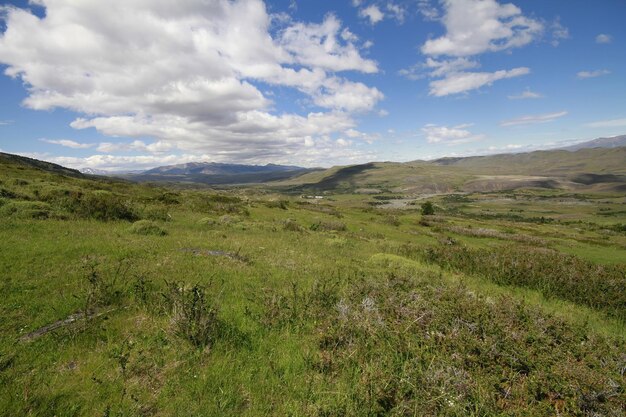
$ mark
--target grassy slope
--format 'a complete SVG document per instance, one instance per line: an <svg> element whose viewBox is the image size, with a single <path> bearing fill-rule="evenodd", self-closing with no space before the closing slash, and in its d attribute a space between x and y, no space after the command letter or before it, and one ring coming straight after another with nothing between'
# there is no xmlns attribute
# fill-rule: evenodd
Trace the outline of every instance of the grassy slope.
<svg viewBox="0 0 626 417"><path fill-rule="evenodd" d="M489 277L445 270L402 255L410 248L445 247L453 241L471 248L497 248L522 241L534 250L566 247L587 254L591 263L615 263L626 254L624 235L606 228L625 220L625 215L599 216L601 207L617 213L621 197L585 200L583 222L574 228L557 222L540 223L484 216L493 212L505 214L519 205L500 201L502 194L469 196L459 201L435 199L437 212L445 214L424 221L416 211L379 211L364 204L370 197L345 195L312 204L256 190L239 190L217 196L213 192L179 191L60 176L4 162L0 167L0 186L4 191L0 209L18 201L34 201L60 189L99 194L98 188L125 199L143 217L154 217L166 236L135 234L127 220L98 221L58 199L47 199L47 218L27 218L30 211L5 213L0 221L0 268L3 272L0 290L0 415L416 415L539 415L599 413L619 416L624 410L625 323L596 308L582 306L528 287L496 285ZM217 309L219 321L207 345L194 346L180 329L181 315L167 300L171 293L166 282L177 282L176 289L204 284L209 304ZM18 339L27 333L76 312L93 309L109 313L56 330L28 343ZM527 193L522 218L536 218L544 209L535 192ZM567 216L570 205L555 205L551 194L552 217ZM206 256L188 249L219 250L236 256ZM500 231L475 233L477 228ZM165 210L170 216L153 216Z"/></svg>

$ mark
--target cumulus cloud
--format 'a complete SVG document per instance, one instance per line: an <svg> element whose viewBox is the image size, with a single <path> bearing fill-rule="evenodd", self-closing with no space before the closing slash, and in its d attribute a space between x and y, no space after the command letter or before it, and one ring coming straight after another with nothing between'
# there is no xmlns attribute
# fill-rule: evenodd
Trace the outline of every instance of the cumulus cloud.
<svg viewBox="0 0 626 417"><path fill-rule="evenodd" d="M426 55L470 56L487 52L495 52L523 46L531 42L543 29L542 24L536 20L524 16L519 8L512 4L500 4L495 0L444 0L446 13L442 20L446 30L446 34L440 37L429 40L422 46L421 51Z"/></svg>
<svg viewBox="0 0 626 417"><path fill-rule="evenodd" d="M609 70L603 69L599 69L601 70L587 71L581 71L577 73L577 77L580 79L594 78L610 74L611 73Z"/></svg>
<svg viewBox="0 0 626 417"><path fill-rule="evenodd" d="M29 91L24 106L40 110L64 108L84 115L70 125L77 129L94 128L106 135L153 139L156 145L134 146L102 145L102 149L150 152L169 148L243 160L283 158L310 160L313 149L305 144L325 142L317 139L355 126L353 113L374 110L383 95L378 89L347 79L343 72L377 73L379 64L362 56L355 36L331 13L318 23L294 22L289 19L272 19L261 0L184 0L173 6L169 1L89 0L37 0L45 9L45 17L39 18L26 9L5 8L5 31L0 36L0 62L6 65L5 74L23 81ZM283 86L299 91L307 97L310 107L307 114L277 112L269 94L261 92L260 83L271 88Z"/></svg>
<svg viewBox="0 0 626 417"><path fill-rule="evenodd" d="M371 5L367 7L359 10L359 17L365 18L369 20L370 24L374 25L378 23L384 19L384 14L377 5Z"/></svg>
<svg viewBox="0 0 626 417"><path fill-rule="evenodd" d="M509 94L508 99L514 100L533 99L538 99L544 97L542 94L528 90L525 90L525 91L519 94L514 95L510 95Z"/></svg>
<svg viewBox="0 0 626 417"><path fill-rule="evenodd" d="M543 24L537 20L524 16L519 8L513 4L501 4L494 0L442 0L444 15L440 19L446 30L444 35L426 41L421 47L421 51L427 58L425 63L401 71L400 74L414 80L426 76L435 79L430 82L430 95L439 97L466 92L490 85L495 81L528 74L530 70L526 67L498 70L492 72L484 71L478 72L469 70L479 67L480 63L475 57L481 54L492 52L509 51L526 45L538 38L544 29ZM419 2L420 10L431 10L430 15L434 15L429 2ZM561 26L561 37L566 29Z"/></svg>
<svg viewBox="0 0 626 417"><path fill-rule="evenodd" d="M598 34L595 39L596 43L601 44L607 44L612 42L612 36L607 34Z"/></svg>
<svg viewBox="0 0 626 417"><path fill-rule="evenodd" d="M513 119L507 120L500 122L500 126L506 127L509 126L515 126L542 123L550 122L567 115L569 113L566 111L559 112L534 115L528 115Z"/></svg>
<svg viewBox="0 0 626 417"><path fill-rule="evenodd" d="M433 124L427 124L422 128L422 132L426 135L427 142L432 144L441 143L448 145L455 145L482 140L485 136L481 134L474 134L466 129L472 126L472 124L465 124L452 127L440 126Z"/></svg>
<svg viewBox="0 0 626 417"><path fill-rule="evenodd" d="M91 148L96 145L92 143L80 143L72 140L64 139L54 140L43 138L39 140L44 143L54 144L74 149L86 149Z"/></svg>
<svg viewBox="0 0 626 417"><path fill-rule="evenodd" d="M626 118L620 118L622 119L617 119L603 120L589 123L585 124L585 127L598 128L624 127L626 127Z"/></svg>

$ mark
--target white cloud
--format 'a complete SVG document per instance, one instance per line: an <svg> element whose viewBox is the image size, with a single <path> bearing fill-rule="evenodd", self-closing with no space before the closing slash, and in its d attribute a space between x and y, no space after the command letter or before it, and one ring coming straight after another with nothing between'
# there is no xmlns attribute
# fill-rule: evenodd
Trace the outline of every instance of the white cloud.
<svg viewBox="0 0 626 417"><path fill-rule="evenodd" d="M509 95L508 98L512 100L533 99L543 98L544 97L542 94L534 92L529 90L525 90L525 91L519 94L515 95Z"/></svg>
<svg viewBox="0 0 626 417"><path fill-rule="evenodd" d="M500 126L506 127L511 126L525 125L550 122L567 115L569 113L566 111L559 112L534 115L528 115L513 119L500 122Z"/></svg>
<svg viewBox="0 0 626 417"><path fill-rule="evenodd" d="M524 16L519 8L512 4L500 4L495 0L443 0L444 16L440 19L446 30L444 35L437 38L427 40L421 47L421 51L428 59L420 66L426 70L421 73L419 64L407 69L401 70L399 74L415 80L426 76L436 79L429 82L431 96L442 96L462 93L489 85L498 80L525 75L530 72L529 68L521 67L505 70L474 72L468 70L480 67L479 62L474 57L484 53L505 51L524 46L537 39L544 29L543 24L537 20ZM420 2L418 7L427 9L431 3ZM561 37L566 29L561 27Z"/></svg>
<svg viewBox="0 0 626 417"><path fill-rule="evenodd" d="M622 119L618 119L604 120L588 123L584 125L585 127L598 128L624 127L626 127L626 118L620 118Z"/></svg>
<svg viewBox="0 0 626 417"><path fill-rule="evenodd" d="M340 75L345 71L377 73L379 64L362 56L355 36L333 15L326 16L321 23L294 22L269 16L262 0L186 0L173 6L168 1L90 0L37 0L45 9L45 17L39 18L26 9L5 9L6 30L0 34L0 63L6 65L6 75L21 79L29 91L24 106L41 110L64 108L85 115L70 124L76 129L94 128L104 134L154 140L160 149L179 149L239 160L253 160L289 157L309 161L316 150L306 146L308 137L322 145L320 138L355 126L352 113L373 110L384 95L378 90ZM262 92L258 83L264 83L263 91L283 85L303 93L311 106L323 107L307 110L302 114L276 112L270 95ZM159 149L136 145L132 147L118 146L115 151L155 152ZM344 155L353 155L354 149L346 149Z"/></svg>
<svg viewBox="0 0 626 417"><path fill-rule="evenodd" d="M530 72L529 68L524 67L520 67L509 70L501 70L494 72L457 72L449 74L445 78L431 82L429 94L438 97L465 92L489 85L498 80L526 75Z"/></svg>
<svg viewBox="0 0 626 417"><path fill-rule="evenodd" d="M13 121L7 120L0 120L0 126L4 126L9 125L13 123Z"/></svg>
<svg viewBox="0 0 626 417"><path fill-rule="evenodd" d="M360 17L369 19L370 24L374 25L378 23L384 19L384 14L377 5L371 5L363 9L359 10L359 15Z"/></svg>
<svg viewBox="0 0 626 417"><path fill-rule="evenodd" d="M427 21L435 21L440 19L440 12L437 7L434 6L432 0L418 0L418 10L423 17Z"/></svg>
<svg viewBox="0 0 626 417"><path fill-rule="evenodd" d="M564 40L569 39L570 35L568 29L562 25L559 18L558 18L552 23L551 27L552 35L552 39L551 44L555 47L557 47L563 39Z"/></svg>
<svg viewBox="0 0 626 417"><path fill-rule="evenodd" d="M403 7L399 5L392 2L388 2L386 5L386 8L390 15L396 20L400 23L404 23L406 13L406 9Z"/></svg>
<svg viewBox="0 0 626 417"><path fill-rule="evenodd" d="M609 74L611 73L610 71L605 69L600 69L602 70L586 71L581 71L577 73L577 77L580 79L594 78Z"/></svg>
<svg viewBox="0 0 626 417"><path fill-rule="evenodd" d="M607 44L612 42L612 36L607 34L598 34L595 39L596 43L601 44Z"/></svg>
<svg viewBox="0 0 626 417"><path fill-rule="evenodd" d="M75 141L71 140L64 139L54 140L43 138L39 141L47 143L54 144L74 149L86 149L96 146L92 143L79 143Z"/></svg>
<svg viewBox="0 0 626 417"><path fill-rule="evenodd" d="M432 124L423 126L422 131L425 135L428 143L442 143L448 145L455 145L482 140L485 136L481 134L474 134L466 129L472 126L472 124L465 124L452 127L440 126Z"/></svg>
<svg viewBox="0 0 626 417"><path fill-rule="evenodd" d="M445 0L446 13L442 20L446 28L446 35L427 41L422 47L422 52L426 55L470 56L487 52L501 51L526 45L536 38L543 31L543 25L538 21L524 16L519 8L512 4L500 4L495 0Z"/></svg>
<svg viewBox="0 0 626 417"><path fill-rule="evenodd" d="M136 140L130 143L116 143L104 142L99 144L97 148L97 152L105 153L126 152L130 151L135 152L147 152L153 154L165 153L174 149L174 146L170 143L163 141L159 141L149 144L139 140Z"/></svg>

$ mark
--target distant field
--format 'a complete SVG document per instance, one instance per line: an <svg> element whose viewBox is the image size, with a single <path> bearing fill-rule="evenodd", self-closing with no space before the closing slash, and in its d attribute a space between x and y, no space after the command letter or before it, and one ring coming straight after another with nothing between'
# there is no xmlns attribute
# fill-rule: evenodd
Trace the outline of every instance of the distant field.
<svg viewBox="0 0 626 417"><path fill-rule="evenodd" d="M384 164L314 173L276 185L192 190L93 178L4 158L0 165L0 416L42 415L73 416L257 416L264 415L323 416L438 415L449 416L524 415L623 416L626 409L626 194L595 184L553 189L529 185L515 190L463 189L479 175L445 166ZM434 178L430 185L403 183L407 170L416 178ZM434 215L423 215L421 203L432 202Z"/></svg>

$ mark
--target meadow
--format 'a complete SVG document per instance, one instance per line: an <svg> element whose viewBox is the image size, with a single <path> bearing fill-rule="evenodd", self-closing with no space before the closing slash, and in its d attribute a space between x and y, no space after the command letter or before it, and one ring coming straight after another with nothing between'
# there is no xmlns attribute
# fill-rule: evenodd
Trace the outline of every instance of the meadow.
<svg viewBox="0 0 626 417"><path fill-rule="evenodd" d="M371 193L325 190L319 199L309 198L291 185L209 188L141 184L56 171L11 160L1 160L0 179L0 416L431 416L623 416L626 409L626 196L611 190L576 191L527 187L508 191L448 192L429 197L435 214L422 214L423 198L382 188Z"/></svg>

